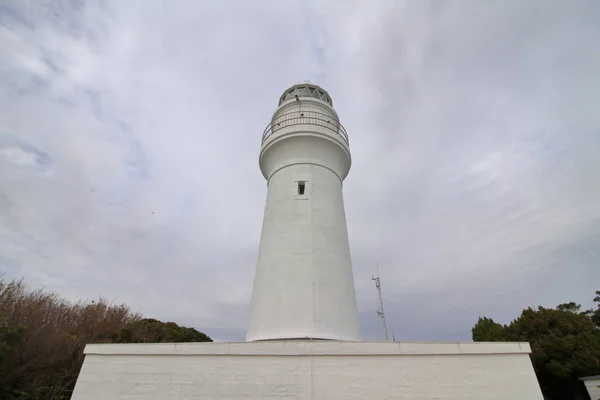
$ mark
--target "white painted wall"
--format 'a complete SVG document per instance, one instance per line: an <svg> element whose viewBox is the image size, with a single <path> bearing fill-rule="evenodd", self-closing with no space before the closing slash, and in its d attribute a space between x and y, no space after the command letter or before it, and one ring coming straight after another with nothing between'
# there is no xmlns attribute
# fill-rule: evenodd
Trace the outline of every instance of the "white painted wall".
<svg viewBox="0 0 600 400"><path fill-rule="evenodd" d="M268 187L247 337L248 341L291 338L312 338L346 340L359 340L360 336L355 291L342 192L342 182L350 170L351 159L348 145L340 136L328 129L306 124L287 127L279 130L265 141L261 147L260 162L261 169L268 182ZM281 113L310 110L325 112L337 121L336 112L323 101L303 97L299 102L294 100L283 103L275 113L274 122ZM297 195L298 181L305 182L305 195Z"/></svg>
<svg viewBox="0 0 600 400"><path fill-rule="evenodd" d="M594 376L592 377L582 378L583 381L590 396L591 400L600 400L600 376Z"/></svg>
<svg viewBox="0 0 600 400"><path fill-rule="evenodd" d="M469 343L463 344L335 342L331 341L295 342L270 342L118 345L87 345L86 357L72 400L106 400L117 399L140 400L266 400L335 400L339 399L398 400L454 399L543 400L529 357L529 345L525 343Z"/></svg>

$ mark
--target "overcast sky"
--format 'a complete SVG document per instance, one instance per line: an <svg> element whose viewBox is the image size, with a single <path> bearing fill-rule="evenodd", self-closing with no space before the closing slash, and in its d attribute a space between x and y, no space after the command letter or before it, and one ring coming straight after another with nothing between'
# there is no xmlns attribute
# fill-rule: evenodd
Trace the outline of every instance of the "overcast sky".
<svg viewBox="0 0 600 400"><path fill-rule="evenodd" d="M244 340L267 186L257 166L260 138L284 89L306 78L328 90L349 136L354 163L343 189L364 340L382 340L377 314L377 293L371 278L379 261L388 324L398 340L471 340L470 327L484 314L506 324L529 305L553 306L570 300L589 306L600 285L600 7L599 1L316 1L0 0L0 272L9 278L22 277L33 287L46 287L72 299L105 297L149 316L197 328L217 340Z"/></svg>

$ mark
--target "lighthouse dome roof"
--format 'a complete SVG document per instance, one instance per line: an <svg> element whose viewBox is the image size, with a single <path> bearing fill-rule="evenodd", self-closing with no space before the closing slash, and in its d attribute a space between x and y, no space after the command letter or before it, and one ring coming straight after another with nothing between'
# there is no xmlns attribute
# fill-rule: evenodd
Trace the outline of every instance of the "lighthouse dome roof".
<svg viewBox="0 0 600 400"><path fill-rule="evenodd" d="M328 92L319 86L308 82L303 82L292 86L284 91L279 100L279 105L288 100L293 99L297 96L300 97L310 97L318 99L324 101L333 107L332 100Z"/></svg>

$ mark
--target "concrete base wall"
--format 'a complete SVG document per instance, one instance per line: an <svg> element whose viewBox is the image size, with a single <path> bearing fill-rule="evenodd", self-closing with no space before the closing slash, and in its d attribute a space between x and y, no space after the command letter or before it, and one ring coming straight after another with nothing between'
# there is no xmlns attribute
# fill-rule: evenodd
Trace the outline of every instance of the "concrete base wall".
<svg viewBox="0 0 600 400"><path fill-rule="evenodd" d="M273 342L162 344L88 345L85 350L86 357L72 399L77 400L143 399L148 400L258 400L359 399L363 400L416 399L454 399L543 400L529 356L530 350L528 343L382 343L315 341L275 341Z"/></svg>
<svg viewBox="0 0 600 400"><path fill-rule="evenodd" d="M592 400L600 400L600 376L592 376L594 377L590 377L582 378L583 382L585 385L589 395Z"/></svg>

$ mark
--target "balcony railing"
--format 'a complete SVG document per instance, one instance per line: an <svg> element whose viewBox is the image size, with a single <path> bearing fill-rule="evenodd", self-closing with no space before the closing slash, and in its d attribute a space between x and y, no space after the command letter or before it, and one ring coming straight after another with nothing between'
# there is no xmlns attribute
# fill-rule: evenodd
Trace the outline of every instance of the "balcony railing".
<svg viewBox="0 0 600 400"><path fill-rule="evenodd" d="M336 120L329 115L311 111L298 111L280 115L267 126L263 134L262 139L263 143L271 135L281 129L297 125L313 125L325 128L330 130L341 137L346 143L349 143L348 136L343 126Z"/></svg>

